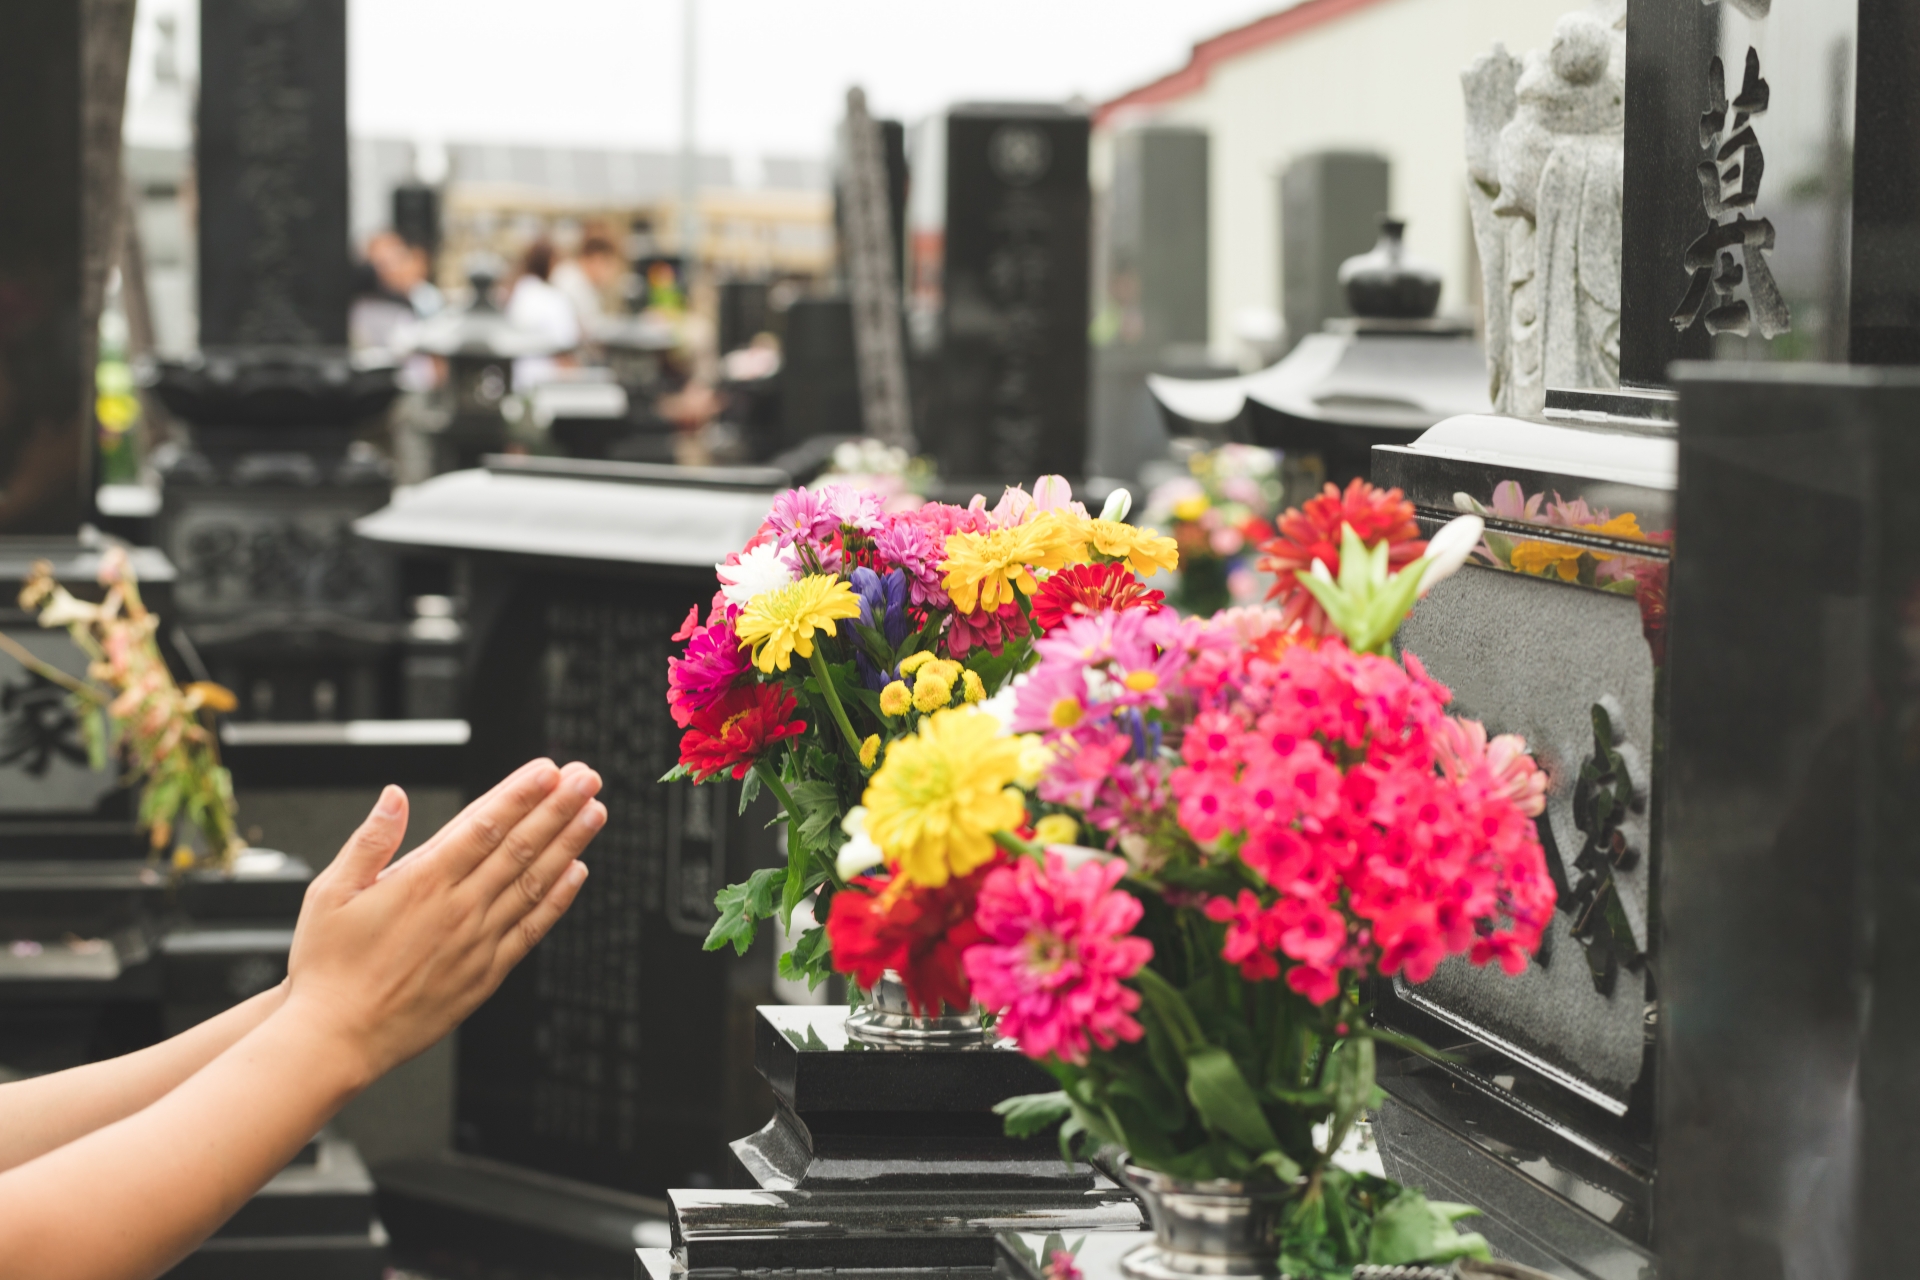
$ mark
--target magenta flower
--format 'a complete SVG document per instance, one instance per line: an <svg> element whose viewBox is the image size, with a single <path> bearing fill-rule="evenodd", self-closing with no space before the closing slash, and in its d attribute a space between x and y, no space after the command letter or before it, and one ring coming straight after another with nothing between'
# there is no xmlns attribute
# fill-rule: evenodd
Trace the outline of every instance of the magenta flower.
<svg viewBox="0 0 1920 1280"><path fill-rule="evenodd" d="M817 544L831 537L840 527L840 517L826 491L810 491L804 487L786 491L776 496L762 529L774 535L780 547L787 547L799 542Z"/></svg>
<svg viewBox="0 0 1920 1280"><path fill-rule="evenodd" d="M888 564L907 571L911 602L915 607L942 610L950 608L950 600L943 587L944 535L911 515L893 517L875 535L875 546L880 558Z"/></svg>
<svg viewBox="0 0 1920 1280"><path fill-rule="evenodd" d="M691 722L693 715L719 701L750 668L750 651L741 647L732 622L739 610L730 608L706 627L682 629L689 639L684 656L668 658L669 706L676 723L685 729Z"/></svg>
<svg viewBox="0 0 1920 1280"><path fill-rule="evenodd" d="M1128 870L1124 861L1089 862L1072 869L1058 852L1048 852L1044 870L1025 858L991 873L981 888L975 921L989 940L967 950L964 961L976 1000L986 1007L1000 1010L999 1030L1015 1040L1025 1055L1084 1065L1091 1044L1109 1050L1122 1041L1137 1041L1145 1033L1131 1013L1140 1006L1140 994L1123 984L1153 957L1152 943L1129 934L1143 913L1139 901L1114 887Z"/></svg>

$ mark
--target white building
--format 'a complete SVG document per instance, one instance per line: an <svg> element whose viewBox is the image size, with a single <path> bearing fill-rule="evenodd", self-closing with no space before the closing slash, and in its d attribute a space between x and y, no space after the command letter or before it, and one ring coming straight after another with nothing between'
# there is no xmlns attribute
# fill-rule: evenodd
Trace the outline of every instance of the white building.
<svg viewBox="0 0 1920 1280"><path fill-rule="evenodd" d="M1210 133L1210 342L1224 357L1242 358L1237 336L1280 311L1281 279L1278 175L1296 156L1335 148L1376 152L1391 161L1391 211L1410 220L1409 253L1443 270L1443 312L1472 313L1476 272L1465 192L1464 111L1459 75L1475 57L1501 42L1516 54L1547 46L1558 17L1581 6L1580 0L1300 0L1287 8L1195 45L1186 66L1103 105L1096 113L1094 178L1103 185L1114 128L1141 121L1197 126Z"/></svg>

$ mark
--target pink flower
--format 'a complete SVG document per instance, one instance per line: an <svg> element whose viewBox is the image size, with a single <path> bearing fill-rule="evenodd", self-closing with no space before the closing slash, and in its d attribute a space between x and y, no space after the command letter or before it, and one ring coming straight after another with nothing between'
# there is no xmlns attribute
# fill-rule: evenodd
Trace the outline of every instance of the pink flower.
<svg viewBox="0 0 1920 1280"><path fill-rule="evenodd" d="M704 628L683 627L682 634L689 636L684 656L668 658L668 700L675 723L684 728L691 724L694 713L704 710L720 700L750 668L750 651L742 648L734 631L733 620L738 611L730 608L719 620Z"/></svg>
<svg viewBox="0 0 1920 1280"><path fill-rule="evenodd" d="M978 610L971 614L953 614L946 637L948 650L954 658L961 659L975 647L985 647L990 653L998 655L1009 641L1027 635L1031 629L1028 620L1016 601L1006 601L996 611Z"/></svg>
<svg viewBox="0 0 1920 1280"><path fill-rule="evenodd" d="M892 518L875 536L875 548L880 558L888 564L907 571L911 604L918 608L944 610L950 608L950 601L943 587L944 535L915 517L919 514Z"/></svg>
<svg viewBox="0 0 1920 1280"><path fill-rule="evenodd" d="M976 998L985 1007L1001 1010L999 1026L1028 1056L1084 1065L1091 1044L1109 1050L1121 1041L1139 1041L1144 1031L1131 1015L1140 1003L1140 995L1123 983L1152 958L1152 944L1129 933L1143 913L1139 901L1114 887L1129 869L1123 861L1088 862L1075 869L1057 852L1048 852L1044 869L1026 859L992 873L982 887L975 921L989 940L967 950L964 963Z"/></svg>
<svg viewBox="0 0 1920 1280"><path fill-rule="evenodd" d="M1457 782L1464 782L1485 768L1498 790L1526 816L1537 817L1544 812L1548 778L1528 753L1524 739L1516 735L1501 735L1489 741L1484 726L1476 721L1448 716L1435 736L1435 753L1442 773Z"/></svg>
<svg viewBox="0 0 1920 1280"><path fill-rule="evenodd" d="M873 491L845 485L829 485L819 489L819 496L829 514L833 516L839 527L850 529L870 537L879 532L886 523L883 498Z"/></svg>
<svg viewBox="0 0 1920 1280"><path fill-rule="evenodd" d="M841 520L826 490L814 491L802 487L782 492L775 499L762 528L774 536L779 546L783 548L802 542L813 544L824 541L839 529Z"/></svg>

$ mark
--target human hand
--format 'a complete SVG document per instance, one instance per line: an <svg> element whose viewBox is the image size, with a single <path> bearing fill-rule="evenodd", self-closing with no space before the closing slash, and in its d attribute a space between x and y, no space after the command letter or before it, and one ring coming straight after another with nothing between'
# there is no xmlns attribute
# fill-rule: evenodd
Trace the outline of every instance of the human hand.
<svg viewBox="0 0 1920 1280"><path fill-rule="evenodd" d="M586 877L587 867L576 860L607 819L605 807L593 798L602 783L596 772L576 762L561 769L543 758L520 768L403 860L392 864L407 824L405 792L391 786L336 859L308 888L289 957L289 994L282 1013L314 1021L360 1062L366 1083L437 1042L471 1013L568 909Z"/></svg>

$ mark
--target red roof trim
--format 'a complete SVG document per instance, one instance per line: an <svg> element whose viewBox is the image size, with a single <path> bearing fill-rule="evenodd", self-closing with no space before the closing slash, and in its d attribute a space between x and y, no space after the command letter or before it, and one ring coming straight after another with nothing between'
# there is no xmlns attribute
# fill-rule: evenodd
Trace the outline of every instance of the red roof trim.
<svg viewBox="0 0 1920 1280"><path fill-rule="evenodd" d="M1128 107L1157 105L1182 98L1203 88L1217 65L1255 49L1283 40L1378 3L1382 0L1305 0L1295 6L1194 44L1188 63L1182 68L1099 106L1094 113L1094 123L1101 126L1116 112Z"/></svg>

